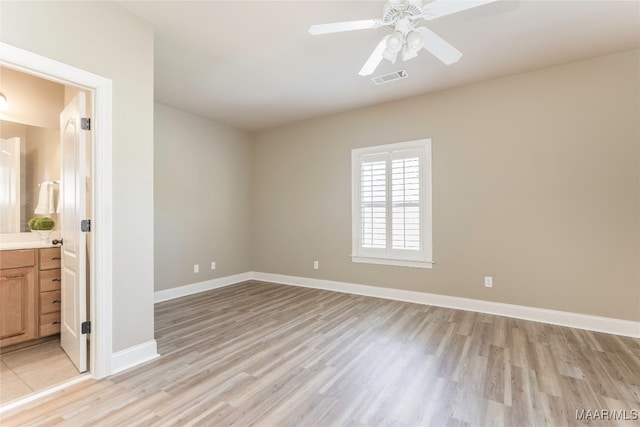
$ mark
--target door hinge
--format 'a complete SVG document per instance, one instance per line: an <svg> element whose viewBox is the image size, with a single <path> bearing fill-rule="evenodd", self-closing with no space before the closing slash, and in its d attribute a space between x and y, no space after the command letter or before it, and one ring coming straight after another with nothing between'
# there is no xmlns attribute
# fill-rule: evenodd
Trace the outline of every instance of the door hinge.
<svg viewBox="0 0 640 427"><path fill-rule="evenodd" d="M81 333L83 334L87 334L91 333L91 323L90 321L86 321L81 323Z"/></svg>
<svg viewBox="0 0 640 427"><path fill-rule="evenodd" d="M81 129L83 130L87 130L87 131L91 130L91 119L89 118L81 118Z"/></svg>
<svg viewBox="0 0 640 427"><path fill-rule="evenodd" d="M89 219L85 219L87 220L81 220L81 231L84 232L91 232L91 220Z"/></svg>

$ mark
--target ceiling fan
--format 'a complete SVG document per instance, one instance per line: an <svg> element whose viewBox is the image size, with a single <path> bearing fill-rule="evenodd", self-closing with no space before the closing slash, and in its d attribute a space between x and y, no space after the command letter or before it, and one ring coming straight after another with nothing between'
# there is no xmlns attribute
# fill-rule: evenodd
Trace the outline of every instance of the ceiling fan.
<svg viewBox="0 0 640 427"><path fill-rule="evenodd" d="M373 19L313 25L308 30L310 34L317 35L356 30L377 28L386 26L392 29L392 33L384 37L378 44L360 71L359 75L366 76L372 74L384 58L394 63L400 53L403 62L416 57L419 50L423 47L448 66L460 60L462 53L434 32L424 26L417 26L418 22L423 19L428 21L493 2L498 0L435 0L423 6L422 0L389 0L385 5L382 19Z"/></svg>

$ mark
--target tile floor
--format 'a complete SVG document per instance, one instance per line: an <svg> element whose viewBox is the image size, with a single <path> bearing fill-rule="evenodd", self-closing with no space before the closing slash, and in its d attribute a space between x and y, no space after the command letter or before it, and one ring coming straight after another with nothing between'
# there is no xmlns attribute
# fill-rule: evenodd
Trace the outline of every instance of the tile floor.
<svg viewBox="0 0 640 427"><path fill-rule="evenodd" d="M80 374L60 346L59 339L7 354L0 355L0 406L5 405L33 393L42 391L69 380Z"/></svg>

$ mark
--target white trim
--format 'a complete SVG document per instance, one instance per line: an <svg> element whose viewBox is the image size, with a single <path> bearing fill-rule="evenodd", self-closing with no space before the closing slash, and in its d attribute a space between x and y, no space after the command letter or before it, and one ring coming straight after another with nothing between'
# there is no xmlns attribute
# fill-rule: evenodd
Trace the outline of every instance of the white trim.
<svg viewBox="0 0 640 427"><path fill-rule="evenodd" d="M117 352L112 355L111 365L112 369L112 375L134 367L159 357L157 350L157 344L155 339L148 341L125 349Z"/></svg>
<svg viewBox="0 0 640 427"><path fill-rule="evenodd" d="M93 99L94 104L92 126L92 177L91 181L92 189L92 194L97 196L92 197L92 228L90 273L91 289L91 313L97 313L92 324L91 348L97 347L97 351L91 353L90 366L94 367L91 373L97 378L108 376L112 371L109 357L97 357L112 354L112 319L113 313L112 300L113 272L112 255L113 251L112 242L112 150L112 82L105 79L104 83L96 86Z"/></svg>
<svg viewBox="0 0 640 427"><path fill-rule="evenodd" d="M92 333L90 349L90 365L93 378L101 378L111 374L112 334L112 208L112 80L100 76L4 43L0 43L0 65L49 80L82 88L92 92L92 110L94 129L92 133L92 211L95 228L92 232L90 259L90 309L92 325Z"/></svg>
<svg viewBox="0 0 640 427"><path fill-rule="evenodd" d="M63 383L50 388L40 392L36 392L26 397L19 400L0 407L0 414L10 410L34 401L76 384L84 381L93 377L89 374L83 374Z"/></svg>
<svg viewBox="0 0 640 427"><path fill-rule="evenodd" d="M288 285L327 290L408 302L485 313L588 330L632 337L640 339L640 322L568 312L479 300L435 294L334 281L320 279L256 272L251 272L252 279L257 280Z"/></svg>
<svg viewBox="0 0 640 427"><path fill-rule="evenodd" d="M156 291L154 294L154 303L157 303L194 294L235 284L249 280L251 280L251 273L249 272L233 275L214 279L164 290Z"/></svg>
<svg viewBox="0 0 640 427"><path fill-rule="evenodd" d="M382 258L368 257L360 257L352 256L352 262L361 263L377 264L386 265L407 267L428 268L433 268L433 261L416 261L393 259Z"/></svg>

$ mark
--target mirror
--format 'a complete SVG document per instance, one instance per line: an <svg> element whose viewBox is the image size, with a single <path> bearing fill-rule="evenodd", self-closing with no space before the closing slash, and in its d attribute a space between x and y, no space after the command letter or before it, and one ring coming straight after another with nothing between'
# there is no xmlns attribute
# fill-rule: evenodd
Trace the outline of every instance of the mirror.
<svg viewBox="0 0 640 427"><path fill-rule="evenodd" d="M42 215L51 216L58 224L60 216L56 213L59 190L59 184L52 184L60 181L60 159L61 147L58 129L51 129L23 124L9 121L0 120L0 137L2 141L2 160L0 174L1 180L0 203L2 221L0 225L0 233L30 232L27 221L34 216ZM19 150L19 158L14 157ZM40 213L35 215L36 207Z"/></svg>

